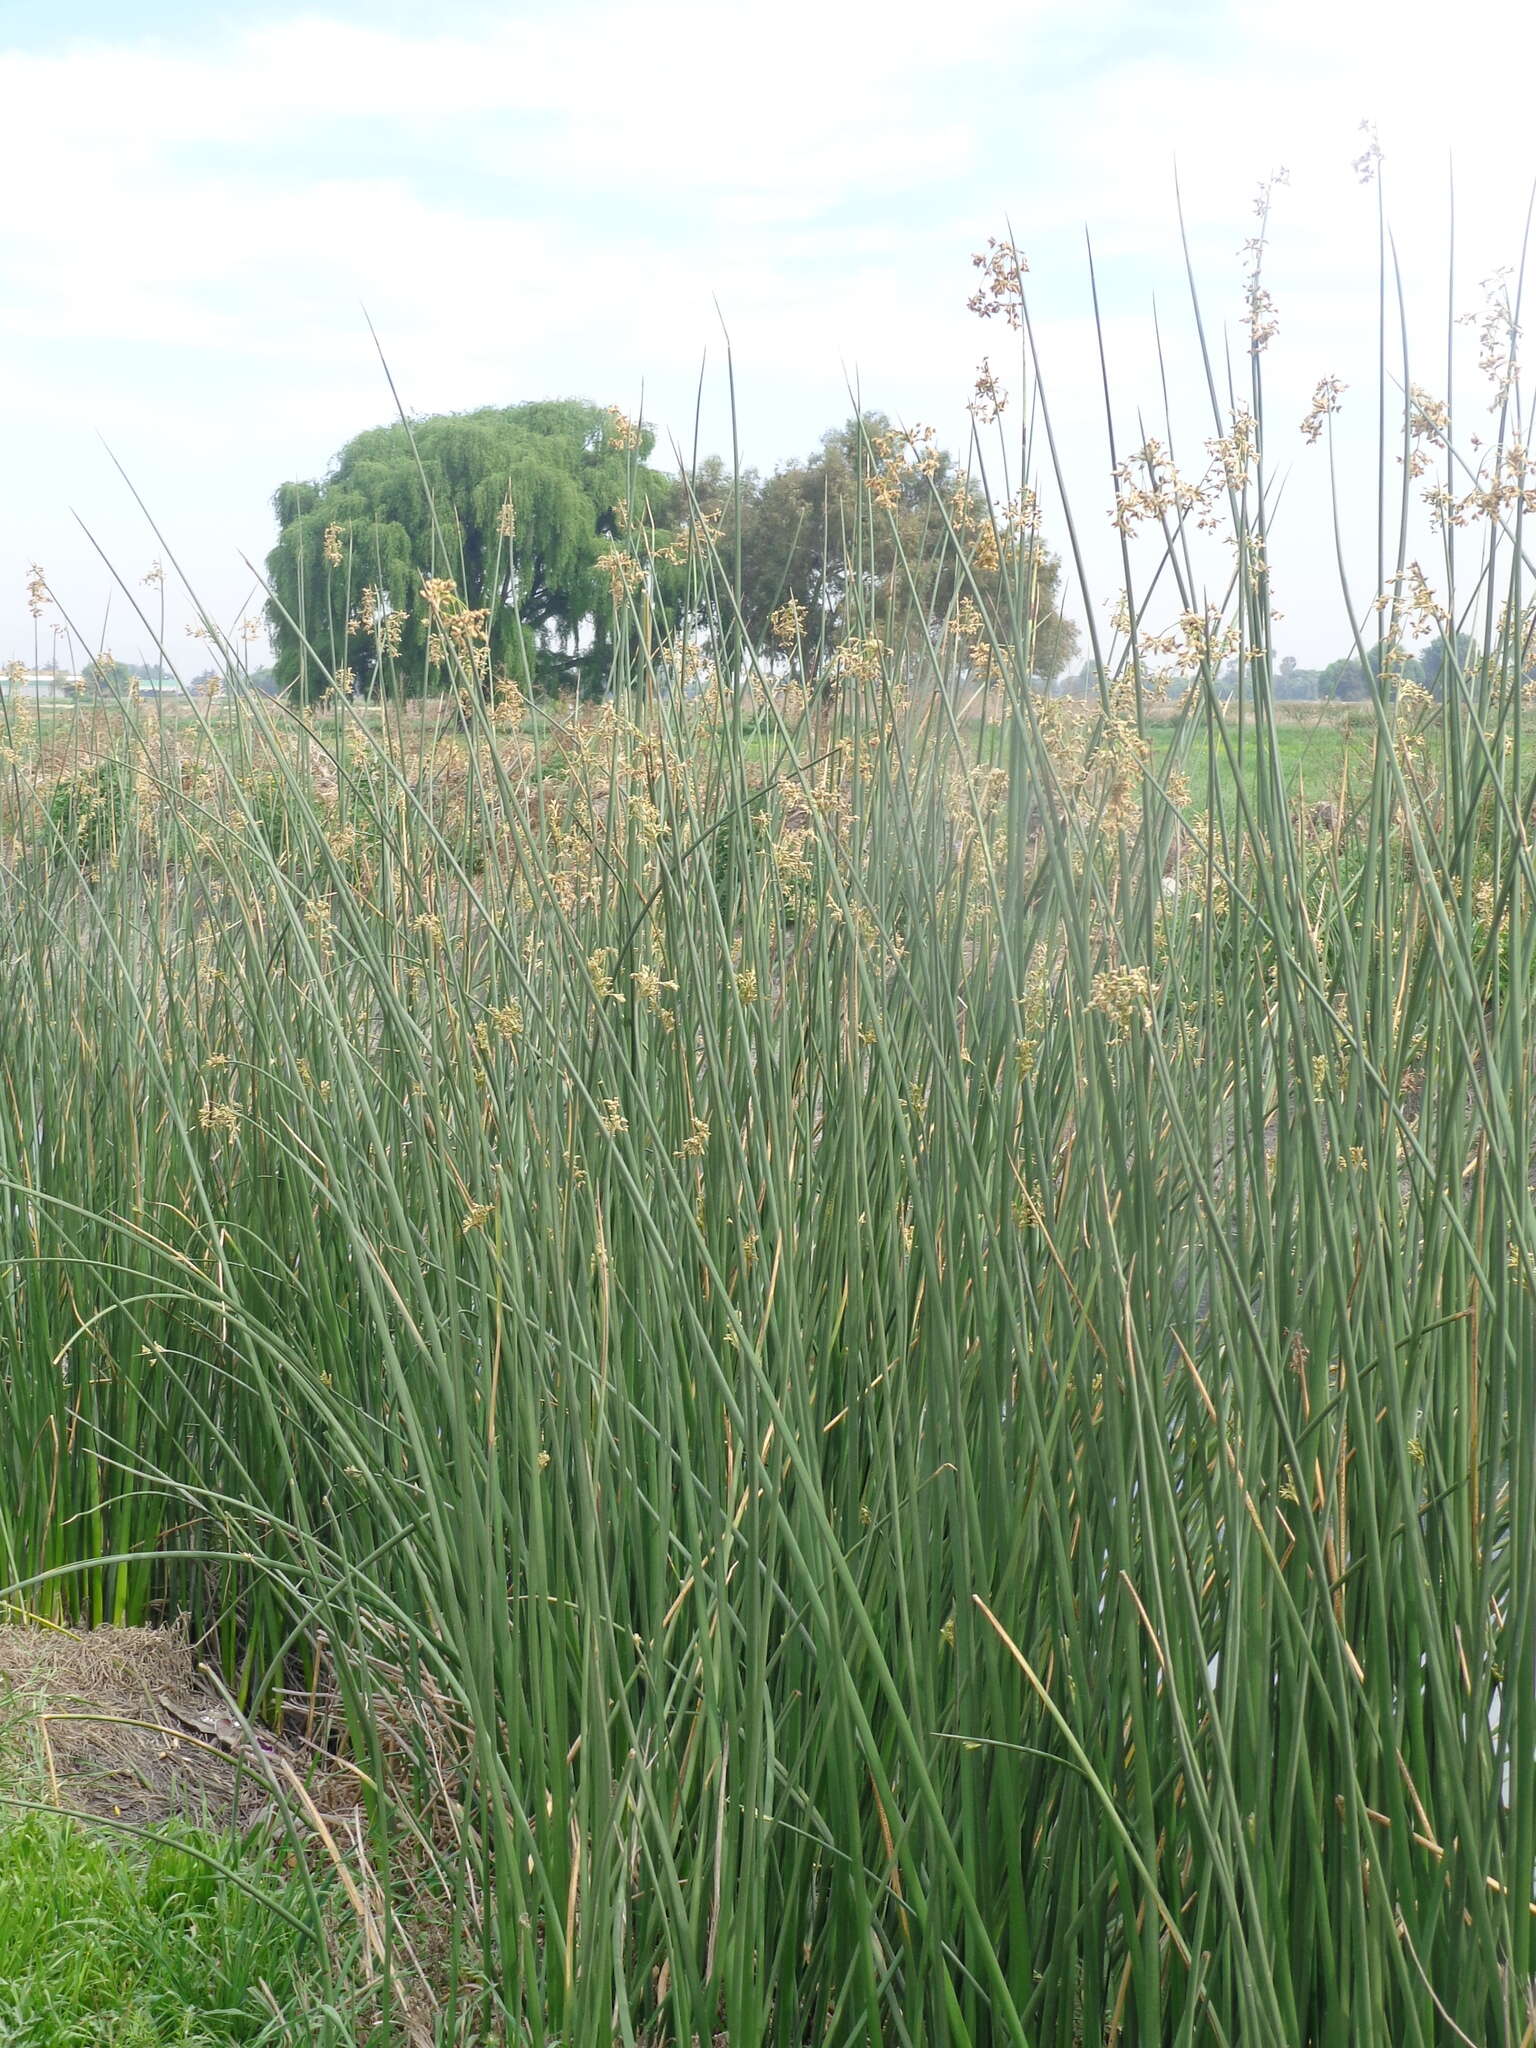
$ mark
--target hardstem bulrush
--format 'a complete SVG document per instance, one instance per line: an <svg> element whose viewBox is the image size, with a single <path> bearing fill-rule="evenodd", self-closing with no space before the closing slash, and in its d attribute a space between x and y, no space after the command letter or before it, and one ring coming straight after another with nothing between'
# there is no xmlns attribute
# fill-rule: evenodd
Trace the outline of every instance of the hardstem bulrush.
<svg viewBox="0 0 1536 2048"><path fill-rule="evenodd" d="M1167 432L1111 457L1122 588L1079 592L1094 629L1082 696L1045 693L1035 675L1043 533L1086 575L1050 446L1049 367L1034 354L1026 264L1010 236L982 253L976 307L1018 352L1014 404L983 365L971 472L1008 485L921 501L950 557L906 555L928 441L868 448L843 631L811 659L804 607L786 600L751 656L723 531L701 520L678 607L654 604L641 521L611 546L611 693L600 707L535 701L488 671L488 623L447 583L408 597L455 689L427 702L347 690L284 706L235 690L173 718L132 702L4 711L0 1102L0 1578L29 1611L72 1625L182 1613L244 1710L305 1721L357 1776L389 1970L412 1970L411 1915L436 1902L433 1980L453 2024L529 2044L1529 2042L1536 1862L1536 1219L1530 1182L1536 890L1529 845L1532 622L1514 304L1475 331L1496 398L1497 444L1465 455L1446 406L1390 370L1407 459L1382 474L1381 560L1356 743L1338 787L1298 781L1273 686L1273 451L1326 464L1342 385L1325 373L1304 424L1267 422L1264 368L1283 340L1261 268L1269 196L1245 281L1250 345L1187 473ZM1390 493L1429 490L1439 552L1411 557ZM382 642L392 613L365 578L347 620ZM1225 542L1230 580L1214 597L1195 560ZM324 529L321 570L343 573L349 537ZM1442 657L1413 697L1407 661L1428 645Z"/></svg>

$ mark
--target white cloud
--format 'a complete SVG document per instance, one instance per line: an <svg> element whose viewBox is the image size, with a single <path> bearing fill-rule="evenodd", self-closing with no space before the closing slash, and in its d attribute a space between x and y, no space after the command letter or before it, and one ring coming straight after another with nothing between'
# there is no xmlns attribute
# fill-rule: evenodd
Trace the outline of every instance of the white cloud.
<svg viewBox="0 0 1536 2048"><path fill-rule="evenodd" d="M1239 305L1237 252L1257 176L1288 162L1269 261L1283 331L1269 363L1281 418L1299 410L1315 375L1371 358L1374 316L1374 198L1348 171L1362 114L1377 114L1417 335L1443 350L1445 154L1459 151L1461 303L1518 238L1531 165L1520 124L1484 118L1490 51L1436 15L1432 71L1414 9L1241 0L1160 15L1137 0L1081 9L977 0L962 20L914 0L787 0L773 11L673 0L648 8L594 4L511 11L470 34L454 4L418 33L312 17L248 25L175 46L136 36L0 54L7 153L29 173L0 184L0 455L13 488L0 512L0 645L21 635L20 572L32 552L95 589L101 574L68 526L69 503L91 507L110 552L132 561L152 552L93 437L99 427L188 545L189 568L217 597L245 590L236 550L266 546L266 498L283 474L316 472L347 435L391 410L361 311L375 319L406 403L429 411L565 390L635 400L688 436L701 353L721 358L720 307L737 350L745 452L758 461L802 449L844 411L849 376L894 412L960 430L971 365L1002 339L965 316L969 251L1007 218L1031 255L1042 351L1093 549L1102 552L1106 456L1080 233L1093 227L1122 433L1161 385L1145 307L1155 289L1190 435L1209 431L1190 347L1173 192L1174 162L1215 349ZM1497 52L1500 75L1517 76L1531 29L1511 23ZM706 446L724 445L723 399L710 391ZM1328 549L1309 540L1300 580L1320 580ZM1305 596L1292 615L1321 644Z"/></svg>

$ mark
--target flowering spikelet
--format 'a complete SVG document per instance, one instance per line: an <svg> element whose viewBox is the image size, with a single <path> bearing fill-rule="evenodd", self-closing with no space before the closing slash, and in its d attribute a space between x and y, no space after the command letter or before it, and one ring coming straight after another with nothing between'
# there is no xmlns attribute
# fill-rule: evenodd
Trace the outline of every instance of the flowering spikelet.
<svg viewBox="0 0 1536 2048"><path fill-rule="evenodd" d="M808 614L806 606L793 596L771 613L769 622L770 632L775 644L781 648L790 649L796 646L801 638Z"/></svg>
<svg viewBox="0 0 1536 2048"><path fill-rule="evenodd" d="M988 425L996 423L1008 403L1007 395L992 369L988 358L984 358L978 369L972 398L968 404L968 409L979 424Z"/></svg>
<svg viewBox="0 0 1536 2048"><path fill-rule="evenodd" d="M887 650L882 640L876 635L849 636L838 649L824 671L824 679L828 684L845 683L868 685L879 680Z"/></svg>
<svg viewBox="0 0 1536 2048"><path fill-rule="evenodd" d="M1330 375L1319 379L1314 389L1310 408L1301 423L1301 432L1309 443L1315 444L1321 436L1325 420L1339 410L1342 393L1347 388L1341 379Z"/></svg>
<svg viewBox="0 0 1536 2048"><path fill-rule="evenodd" d="M639 587L644 573L638 559L627 551L610 546L599 555L594 566L607 576L614 605L619 606Z"/></svg>
<svg viewBox="0 0 1536 2048"><path fill-rule="evenodd" d="M625 453L634 452L642 446L642 431L637 424L629 420L619 407L610 405L605 410L605 420L604 439L608 446Z"/></svg>
<svg viewBox="0 0 1536 2048"><path fill-rule="evenodd" d="M675 1155L680 1158L696 1157L701 1158L707 1150L710 1134L710 1124L705 1120L695 1116L691 1118L691 1134L683 1143Z"/></svg>
<svg viewBox="0 0 1536 2048"><path fill-rule="evenodd" d="M1410 386L1407 404L1409 426L1413 444L1409 460L1409 474L1415 477L1421 476L1429 466L1428 448L1445 449L1450 431L1449 409L1444 401L1435 398L1421 387L1415 384Z"/></svg>
<svg viewBox="0 0 1536 2048"><path fill-rule="evenodd" d="M637 997L644 1007L654 1014L662 1014L662 996L665 991L675 991L678 986L676 980L664 979L659 968L650 964L645 964L631 975Z"/></svg>
<svg viewBox="0 0 1536 2048"><path fill-rule="evenodd" d="M1250 339L1250 354L1261 354L1278 330L1278 320L1272 296L1262 282L1263 257L1267 242L1268 218L1274 189L1289 182L1289 172L1283 167L1260 185L1253 207L1260 224L1258 234L1244 242L1241 253L1245 261L1244 295Z"/></svg>
<svg viewBox="0 0 1536 2048"><path fill-rule="evenodd" d="M983 320L1001 315L1010 328L1017 331L1022 325L1023 290L1022 279L1028 271L1028 262L1012 241L988 237L986 250L973 254L972 266L983 273L983 281L967 302L968 308Z"/></svg>
<svg viewBox="0 0 1536 2048"><path fill-rule="evenodd" d="M387 656L398 656L406 614L389 606L386 593L371 585L365 585L360 593L357 612L347 621L347 632L372 636L378 644L380 652Z"/></svg>
<svg viewBox="0 0 1536 2048"><path fill-rule="evenodd" d="M625 1002L625 996L615 987L611 966L616 950L610 947L595 950L588 958L586 964L594 993L599 1001Z"/></svg>
<svg viewBox="0 0 1536 2048"><path fill-rule="evenodd" d="M719 547L722 535L722 514L718 511L706 511L687 519L671 541L657 547L655 553L656 559L672 566L681 566L694 559L707 559L713 550Z"/></svg>
<svg viewBox="0 0 1536 2048"><path fill-rule="evenodd" d="M1140 967L1125 967L1101 971L1093 977L1088 1007L1106 1016L1119 1035L1125 1035L1135 1021L1145 1021L1150 1013L1151 991L1147 969Z"/></svg>
<svg viewBox="0 0 1536 2048"><path fill-rule="evenodd" d="M474 677L483 680L489 671L489 609L468 607L451 578L423 577L422 592L431 630L428 641L428 659L435 664L456 663Z"/></svg>
<svg viewBox="0 0 1536 2048"><path fill-rule="evenodd" d="M519 725L525 716L527 708L526 701L518 684L511 676L504 673L496 679L493 689L492 723L501 728L510 728Z"/></svg>
<svg viewBox="0 0 1536 2048"><path fill-rule="evenodd" d="M1363 119L1359 125L1361 133L1368 138L1366 147L1353 161L1353 168L1361 184L1366 185L1375 182L1383 154L1377 135L1375 123L1368 119Z"/></svg>
<svg viewBox="0 0 1536 2048"><path fill-rule="evenodd" d="M1483 281L1484 305L1482 311L1458 316L1458 324L1476 327L1479 343L1479 369L1493 390L1489 409L1496 411L1503 407L1513 385L1520 329L1515 321L1509 268L1504 265Z"/></svg>

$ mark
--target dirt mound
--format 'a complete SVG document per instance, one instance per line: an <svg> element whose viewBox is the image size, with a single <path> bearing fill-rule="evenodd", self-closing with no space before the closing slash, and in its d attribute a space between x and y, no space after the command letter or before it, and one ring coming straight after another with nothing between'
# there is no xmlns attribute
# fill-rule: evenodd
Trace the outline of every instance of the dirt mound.
<svg viewBox="0 0 1536 2048"><path fill-rule="evenodd" d="M17 1797L39 1797L68 1810L149 1827L173 1817L211 1827L248 1826L272 1808L272 1769L288 1760L283 1745L242 1723L201 1674L182 1630L105 1627L78 1633L48 1625L0 1625L0 1765Z"/></svg>

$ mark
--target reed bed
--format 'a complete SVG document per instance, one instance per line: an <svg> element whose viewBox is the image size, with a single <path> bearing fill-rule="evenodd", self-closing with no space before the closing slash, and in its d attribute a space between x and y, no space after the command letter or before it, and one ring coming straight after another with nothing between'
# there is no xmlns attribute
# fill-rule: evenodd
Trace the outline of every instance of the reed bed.
<svg viewBox="0 0 1536 2048"><path fill-rule="evenodd" d="M1535 2038L1536 1221L1530 1180L1535 897L1521 494L1469 511L1424 628L1448 646L1439 701L1377 679L1366 765L1339 806L1287 787L1272 699L1259 305L1251 391L1216 417L1216 486L1182 497L1148 456L1122 475L1128 632L1097 650L1098 698L1070 707L1029 685L1030 509L998 510L1008 600L911 632L924 602L861 619L811 691L789 619L782 661L738 688L698 663L733 646L728 546L701 554L694 612L672 640L625 576L612 702L535 721L509 685L444 712L238 706L148 727L134 706L68 759L12 735L1 907L0 1582L49 1619L135 1623L183 1611L243 1709L311 1727L363 1789L385 1970L413 1972L412 1915L435 1911L439 2038L574 2044L1529 2042ZM1206 505L1230 523L1239 569L1219 618L1197 594L1189 536ZM1149 635L1137 589L1148 538L1179 623ZM1148 745L1160 667L1186 687ZM1399 560L1387 628L1404 632L1415 585ZM1216 675L1236 649L1246 691L1224 707Z"/></svg>

